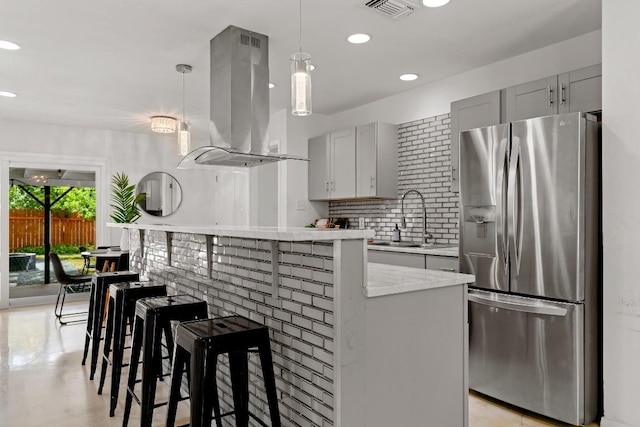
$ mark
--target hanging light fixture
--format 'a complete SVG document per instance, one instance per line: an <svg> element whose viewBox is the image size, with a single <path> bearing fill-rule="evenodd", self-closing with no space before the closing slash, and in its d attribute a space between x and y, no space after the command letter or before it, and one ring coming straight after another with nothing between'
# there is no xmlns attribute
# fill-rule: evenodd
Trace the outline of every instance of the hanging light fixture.
<svg viewBox="0 0 640 427"><path fill-rule="evenodd" d="M176 131L177 121L175 118L166 116L152 116L151 119L151 131L159 133L172 133Z"/></svg>
<svg viewBox="0 0 640 427"><path fill-rule="evenodd" d="M292 114L296 116L306 116L312 114L311 80L310 70L311 64L310 62L311 58L309 54L302 51L302 0L299 0L299 32L299 51L291 55L291 104Z"/></svg>
<svg viewBox="0 0 640 427"><path fill-rule="evenodd" d="M176 70L182 74L182 101L183 113L182 120L179 124L178 135L178 142L179 154L183 156L187 155L190 151L190 124L186 122L185 115L185 85L184 74L192 71L191 65L181 64L176 65Z"/></svg>

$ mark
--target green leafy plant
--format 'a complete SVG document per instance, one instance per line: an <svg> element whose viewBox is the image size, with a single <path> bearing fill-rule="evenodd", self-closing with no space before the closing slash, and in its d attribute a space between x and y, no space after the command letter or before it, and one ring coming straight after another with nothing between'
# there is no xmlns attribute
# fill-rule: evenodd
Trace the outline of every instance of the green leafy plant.
<svg viewBox="0 0 640 427"><path fill-rule="evenodd" d="M80 254L81 251L79 246L67 244L60 244L51 246L51 251L59 255L67 255ZM25 246L15 251L19 253L34 253L37 255L44 255L44 246ZM87 245L83 247L86 249L93 249L93 245Z"/></svg>
<svg viewBox="0 0 640 427"><path fill-rule="evenodd" d="M135 196L135 185L129 185L129 177L123 172L113 175L111 182L112 198L113 204L109 205L113 208L113 214L109 216L117 223L132 223L141 217L138 205L145 197L144 192Z"/></svg>

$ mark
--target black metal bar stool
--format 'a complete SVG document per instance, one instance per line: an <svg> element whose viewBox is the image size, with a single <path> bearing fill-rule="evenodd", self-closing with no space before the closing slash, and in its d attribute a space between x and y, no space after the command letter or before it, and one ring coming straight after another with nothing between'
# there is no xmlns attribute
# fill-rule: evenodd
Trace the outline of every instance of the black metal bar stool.
<svg viewBox="0 0 640 427"><path fill-rule="evenodd" d="M175 336L175 348L166 426L174 427L178 401L182 399L180 395L183 368L190 373L190 427L211 426L212 408L217 427L222 427L222 417L235 414L236 427L248 427L250 415L258 424L268 427L263 421L249 412L248 353L257 348L263 375L271 422L272 427L281 427L269 337L268 327L241 316L224 317L183 323L177 326ZM221 415L218 394L216 376L217 355L228 353L234 405L234 411Z"/></svg>
<svg viewBox="0 0 640 427"><path fill-rule="evenodd" d="M166 404L166 402L155 405L156 379L162 375L162 334L164 333L170 361L173 353L173 339L170 322L180 322L207 318L207 306L206 302L188 295L175 295L173 296L141 299L136 302L134 328L131 343L131 351L123 423L123 427L127 427L133 398L141 405L141 414L140 427L147 427L152 425L153 412L155 408ZM137 381L137 372L142 349L142 379ZM141 388L140 397L136 396L134 390L135 384L141 382Z"/></svg>
<svg viewBox="0 0 640 427"><path fill-rule="evenodd" d="M94 379L99 353L99 345L101 338L103 322L103 316L107 291L110 284L120 282L135 281L139 281L139 274L129 271L121 271L119 272L109 272L101 273L97 272L93 274L91 282L91 289L85 340L82 365L86 364L90 340L92 344L91 355L90 380Z"/></svg>
<svg viewBox="0 0 640 427"><path fill-rule="evenodd" d="M110 416L114 416L118 398L121 375L123 364L123 357L125 345L126 328L127 324L132 325L135 312L136 301L142 298L165 296L167 295L166 285L154 285L150 282L142 283L138 282L112 283L109 289L110 298L105 335L101 373L98 394L102 394L108 365L111 364ZM108 360L113 341L113 348L111 360Z"/></svg>

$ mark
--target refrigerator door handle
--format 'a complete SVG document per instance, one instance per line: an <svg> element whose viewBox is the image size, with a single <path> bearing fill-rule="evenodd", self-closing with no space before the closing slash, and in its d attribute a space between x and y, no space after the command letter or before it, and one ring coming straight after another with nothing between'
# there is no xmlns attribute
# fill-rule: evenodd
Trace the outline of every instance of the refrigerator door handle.
<svg viewBox="0 0 640 427"><path fill-rule="evenodd" d="M498 258L506 265L508 261L509 249L507 222L507 182L509 154L508 151L508 138L504 138L500 142L497 166L496 199L497 206L496 209L496 225L498 245Z"/></svg>
<svg viewBox="0 0 640 427"><path fill-rule="evenodd" d="M520 141L518 137L512 137L512 146L509 165L509 172L507 189L508 211L508 231L510 243L510 248L514 258L515 273L518 274L520 269L520 247L522 239L521 232L521 189L519 188L522 181L521 176Z"/></svg>
<svg viewBox="0 0 640 427"><path fill-rule="evenodd" d="M540 301L532 301L530 302L524 299L518 302L514 301L514 298L508 299L499 294L495 294L491 297L470 291L468 294L468 301L473 302L491 307L500 308L508 310L535 314L564 317L567 313L568 309Z"/></svg>

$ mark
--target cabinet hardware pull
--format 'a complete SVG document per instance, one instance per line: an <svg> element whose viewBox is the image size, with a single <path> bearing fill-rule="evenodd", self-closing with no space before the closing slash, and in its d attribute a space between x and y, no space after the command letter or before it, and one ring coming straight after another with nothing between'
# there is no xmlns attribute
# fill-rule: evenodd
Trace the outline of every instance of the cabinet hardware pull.
<svg viewBox="0 0 640 427"><path fill-rule="evenodd" d="M325 183L325 191L328 192L329 192L329 183L327 180Z"/></svg>
<svg viewBox="0 0 640 427"><path fill-rule="evenodd" d="M548 104L550 107L553 103L552 97L553 93L553 91L552 87L548 86Z"/></svg>
<svg viewBox="0 0 640 427"><path fill-rule="evenodd" d="M560 105L564 105L566 101L566 89L564 84L561 84L561 96Z"/></svg>
<svg viewBox="0 0 640 427"><path fill-rule="evenodd" d="M453 268L442 268L439 270L443 271L450 272L455 272L455 269Z"/></svg>
<svg viewBox="0 0 640 427"><path fill-rule="evenodd" d="M375 187L374 180L375 179L374 176L371 176L370 179L370 187L373 188Z"/></svg>

